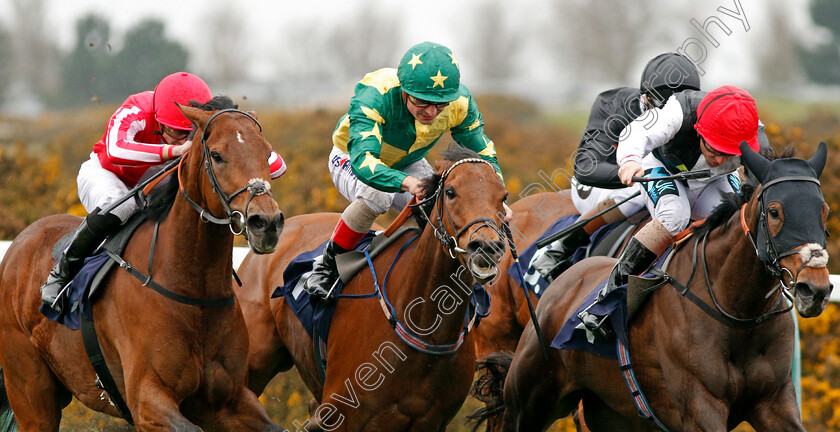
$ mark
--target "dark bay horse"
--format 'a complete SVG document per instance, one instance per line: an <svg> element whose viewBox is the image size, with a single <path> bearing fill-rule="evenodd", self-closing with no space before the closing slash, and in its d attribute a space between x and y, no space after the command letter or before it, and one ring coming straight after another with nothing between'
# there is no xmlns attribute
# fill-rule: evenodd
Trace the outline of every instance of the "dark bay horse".
<svg viewBox="0 0 840 432"><path fill-rule="evenodd" d="M667 269L667 284L654 291L634 318L629 329L629 355L639 387L647 399L649 410L668 431L727 431L745 421L758 431L803 431L791 373L794 323L782 295L793 292L792 302L802 317L815 317L825 309L832 288L826 267L825 224L828 212L817 179L825 164L826 148L823 143L810 161L788 158L769 161L742 145L743 161L762 183L749 199L731 196L694 233L694 237L676 251ZM626 431L659 430L654 422L641 418L616 359L597 356L585 350L552 350L546 363L530 324L520 340L514 357L494 354L487 363L498 379L487 388L505 389L496 410L487 413L503 417L503 431L543 431L556 419L569 415L582 400L587 426L594 431ZM616 260L597 257L577 263L555 280L542 298L537 312L541 327L548 334L556 334L589 293L605 279Z"/></svg>
<svg viewBox="0 0 840 432"><path fill-rule="evenodd" d="M208 300L219 305L201 306L174 301L150 289L128 272L115 268L107 277L100 297L92 304L95 327L107 365L140 431L283 430L271 422L256 396L246 386L248 339L245 323L231 287L233 231L244 231L255 254L273 252L285 219L268 191L270 147L253 115L237 110L230 98L220 97L200 107L181 107L182 111L196 126L194 147L181 160L176 178L151 193L150 219L138 228L121 256L170 292L193 300ZM46 319L38 310L41 303L39 289L54 263L50 250L59 238L80 225L81 219L68 215L56 215L39 220L20 233L10 247L0 267L0 358L9 402L23 431L58 431L63 407L74 397L92 409L116 416L117 411L94 383L97 378L84 350L80 333ZM153 259L150 263L150 243L155 242ZM154 241L155 222L161 221Z"/></svg>
<svg viewBox="0 0 840 432"><path fill-rule="evenodd" d="M505 254L500 263L501 275L486 286L492 300L492 313L483 319L480 326L475 329L476 358L483 359L495 352L513 352L526 326L531 319L528 301L517 277L513 277L508 271L515 263L511 254ZM515 245L520 252L531 245L560 218L578 213L571 199L572 190L563 190L555 192L544 192L527 196L510 205L514 215L510 224ZM533 291L529 289L529 298L536 307L539 300ZM493 430L495 418L488 422L488 430ZM528 263L520 262L520 269L524 273ZM482 374L489 371L483 368L478 371ZM634 230L641 228L644 223L639 223ZM620 246L616 251L616 257L621 251ZM583 431L585 426L578 425ZM580 420L576 414L575 421ZM630 239L630 234L624 240Z"/></svg>
<svg viewBox="0 0 840 432"><path fill-rule="evenodd" d="M251 388L259 394L274 374L295 366L314 397L310 407L310 418L303 423L311 430L370 431L443 431L466 399L474 373L475 355L471 332L464 335L471 286L475 278L491 279L504 250L504 239L499 232L506 190L491 166L469 151L452 146L436 165L439 174L429 182L434 186L425 207L431 220L420 233L406 233L373 260L376 279L393 307L395 322L431 345L448 346L438 355L423 352L408 344L396 333L377 298L340 298L332 321L327 348L326 380L320 381L314 357L313 343L283 297L268 300L271 292L283 282L283 272L290 259L327 241L339 215L316 214L291 218L274 254L261 256L248 255L238 270L244 286L236 294L243 302L252 342L249 377ZM374 276L369 268L364 268L348 283L341 295L364 295L374 292Z"/></svg>

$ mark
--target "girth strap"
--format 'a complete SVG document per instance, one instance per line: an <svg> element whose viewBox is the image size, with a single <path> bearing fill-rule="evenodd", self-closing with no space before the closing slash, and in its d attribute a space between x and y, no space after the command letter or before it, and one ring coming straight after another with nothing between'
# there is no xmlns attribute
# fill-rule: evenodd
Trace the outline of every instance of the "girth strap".
<svg viewBox="0 0 840 432"><path fill-rule="evenodd" d="M96 386L104 391L101 397L104 400L106 396L110 399L110 403L116 408L121 417L125 419L129 424L135 425L130 411L125 401L122 397L116 384L108 368L98 340L92 318L89 320L85 318L84 314L81 314L81 333L85 350L97 376ZM91 318L93 313L91 309Z"/></svg>

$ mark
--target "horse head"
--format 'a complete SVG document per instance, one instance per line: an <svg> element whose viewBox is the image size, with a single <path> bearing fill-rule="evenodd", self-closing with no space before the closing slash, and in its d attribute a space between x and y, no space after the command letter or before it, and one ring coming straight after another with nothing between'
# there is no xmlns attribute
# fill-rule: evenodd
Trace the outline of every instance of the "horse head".
<svg viewBox="0 0 840 432"><path fill-rule="evenodd" d="M762 184L757 193L757 206L752 215L756 222L754 243L759 256L773 275L794 292L796 307L802 317L813 317L819 315L826 307L833 287L829 280L829 273L827 267L828 253L825 249L827 232L826 224L829 208L822 195L818 179L825 165L827 150L825 142L821 142L817 151L810 160L785 158L769 161L742 143L741 148L743 162Z"/></svg>
<svg viewBox="0 0 840 432"><path fill-rule="evenodd" d="M245 235L251 249L259 255L274 252L284 225L284 216L270 192L270 170L268 162L272 149L262 133L261 127L253 112L249 113L230 108L210 111L194 107L181 106L181 112L197 126L192 149L184 158L190 157L188 171L201 178L193 191L181 189L190 204L201 214L202 220L222 224L229 224L232 233ZM206 172L205 176L198 175L202 169Z"/></svg>
<svg viewBox="0 0 840 432"><path fill-rule="evenodd" d="M492 165L479 157L476 153L459 146L452 145L444 151L444 159L436 163L437 175L431 180L436 183L436 191L426 199L435 201L432 212L437 216L437 223L433 223L438 238L449 251L450 255L458 258L463 266L469 270L478 283L485 283L493 279L498 273L498 265L505 252L505 241L500 228L504 222L503 202L507 197L507 191Z"/></svg>

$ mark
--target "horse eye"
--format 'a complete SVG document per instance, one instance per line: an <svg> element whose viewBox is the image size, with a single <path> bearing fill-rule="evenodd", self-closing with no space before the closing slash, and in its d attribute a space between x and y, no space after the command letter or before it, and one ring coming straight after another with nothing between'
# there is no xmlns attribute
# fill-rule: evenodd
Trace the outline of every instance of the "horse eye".
<svg viewBox="0 0 840 432"><path fill-rule="evenodd" d="M773 208L768 210L768 214L772 217L776 219L780 218L779 217L779 213L778 210Z"/></svg>
<svg viewBox="0 0 840 432"><path fill-rule="evenodd" d="M213 161L217 163L221 163L223 160L222 156L217 152L216 151L212 151L210 154L211 157Z"/></svg>
<svg viewBox="0 0 840 432"><path fill-rule="evenodd" d="M450 187L445 190L445 193L448 199L454 199L456 196L455 189Z"/></svg>

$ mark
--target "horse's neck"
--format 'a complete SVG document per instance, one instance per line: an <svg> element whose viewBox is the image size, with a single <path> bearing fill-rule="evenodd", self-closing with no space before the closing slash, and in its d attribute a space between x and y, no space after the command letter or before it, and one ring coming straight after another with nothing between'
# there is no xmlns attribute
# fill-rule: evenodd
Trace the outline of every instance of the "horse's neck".
<svg viewBox="0 0 840 432"><path fill-rule="evenodd" d="M723 227L713 230L709 235L705 251L705 260L711 286L716 299L723 309L732 314L742 318L754 317L766 312L778 301L779 291L768 297L767 296L777 282L767 270L764 263L760 260L750 239L745 234L741 226L739 212ZM698 260L695 287L703 287L704 292L706 284L702 269L702 255ZM697 250L701 254L702 243Z"/></svg>
<svg viewBox="0 0 840 432"><path fill-rule="evenodd" d="M404 269L401 279L391 279L387 282L390 287L388 294L397 313L397 318L411 329L435 329L425 338L434 343L452 343L464 326L464 319L470 300L472 275L457 259L453 259L435 236L432 228L428 225L416 242L416 247L407 249L404 255L397 264L397 269ZM457 299L457 306L453 308L454 300Z"/></svg>
<svg viewBox="0 0 840 432"><path fill-rule="evenodd" d="M180 292L192 289L201 291L192 294L209 296L218 295L230 295L233 291L230 283L232 276L232 255L233 237L227 226L202 222L197 211L192 208L179 193L175 200L167 218L161 223L154 254L163 264L161 269L154 272L159 274L167 268L169 278L190 282L179 286L171 286ZM198 193L193 193L190 198L197 201Z"/></svg>

